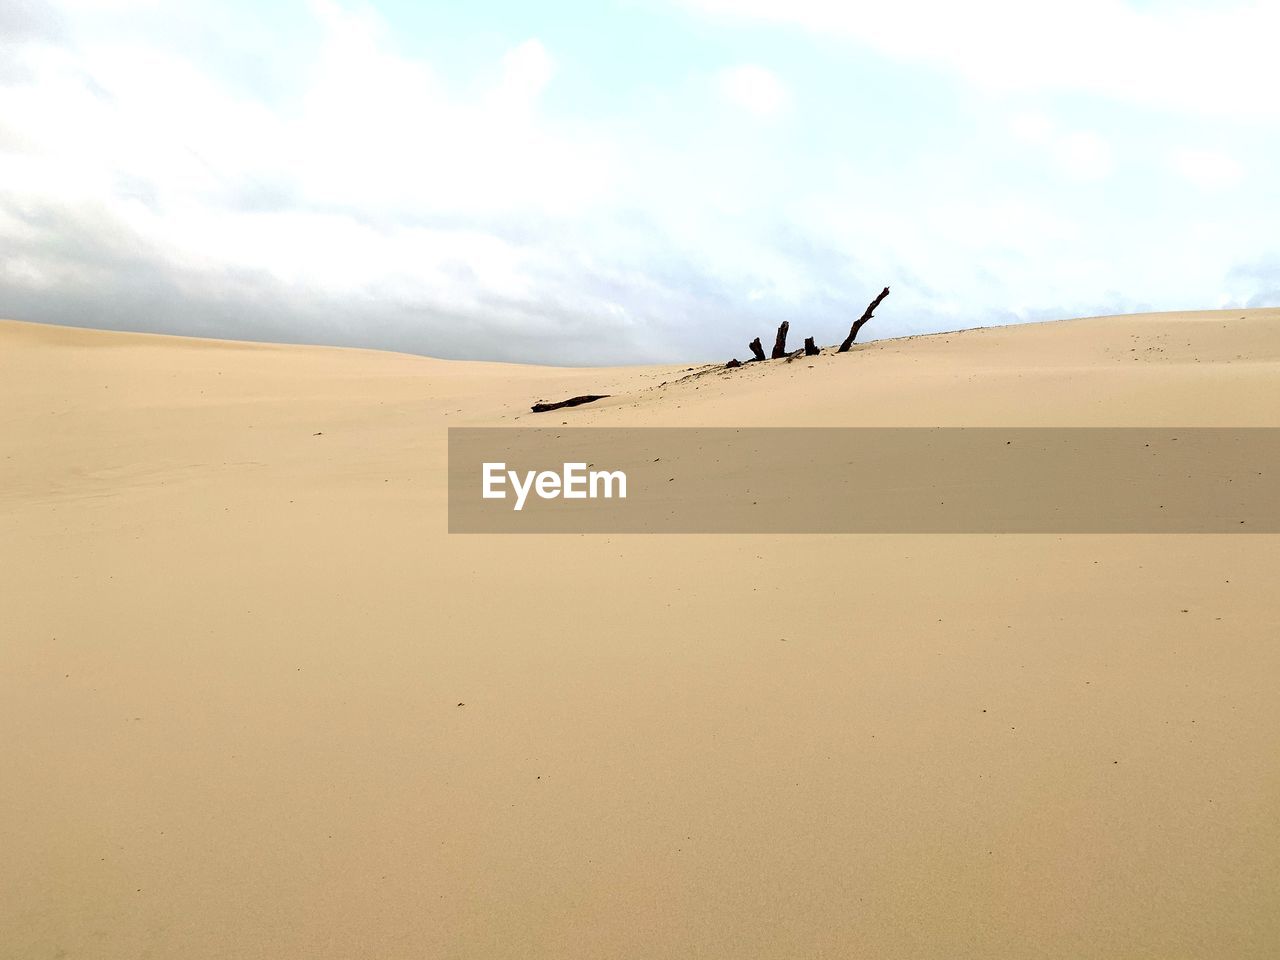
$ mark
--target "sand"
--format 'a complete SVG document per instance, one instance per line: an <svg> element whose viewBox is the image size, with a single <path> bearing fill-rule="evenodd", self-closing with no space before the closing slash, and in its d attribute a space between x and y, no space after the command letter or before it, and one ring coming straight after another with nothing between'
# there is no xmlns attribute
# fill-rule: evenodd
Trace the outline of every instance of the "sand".
<svg viewBox="0 0 1280 960"><path fill-rule="evenodd" d="M445 428L451 425L1063 425L1280 426L1280 310L1087 319L870 343L852 353L683 380L685 367L580 370L447 362L371 351L223 343L0 322L0 956L7 958L1057 957L1268 958L1280 955L1280 536L450 536L446 533ZM592 391L613 398L535 418L528 403Z"/></svg>

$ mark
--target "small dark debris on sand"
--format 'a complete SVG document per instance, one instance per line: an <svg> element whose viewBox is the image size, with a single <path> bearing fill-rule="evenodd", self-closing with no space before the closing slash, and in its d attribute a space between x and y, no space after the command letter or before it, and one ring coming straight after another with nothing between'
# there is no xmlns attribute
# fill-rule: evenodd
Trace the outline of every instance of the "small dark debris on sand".
<svg viewBox="0 0 1280 960"><path fill-rule="evenodd" d="M531 408L532 412L538 413L551 411L562 408L577 406L606 398L610 395L582 395L561 401L549 403L543 402L535 403Z"/></svg>

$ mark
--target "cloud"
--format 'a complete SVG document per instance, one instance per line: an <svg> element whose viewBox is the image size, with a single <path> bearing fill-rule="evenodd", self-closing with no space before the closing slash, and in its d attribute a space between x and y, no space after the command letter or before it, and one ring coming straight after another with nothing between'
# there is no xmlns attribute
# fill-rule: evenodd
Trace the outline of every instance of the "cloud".
<svg viewBox="0 0 1280 960"><path fill-rule="evenodd" d="M621 167L607 141L551 130L540 114L540 99L555 73L552 59L536 38L515 45L491 71L488 89L469 100L452 95L425 64L393 53L385 25L376 17L320 1L312 6L320 40L308 61L300 93L282 108L240 94L166 48L126 32L123 39L88 37L78 44L27 43L20 50L27 78L0 86L0 315L248 338L371 344L443 355L555 360L654 358L650 334L589 289L592 276L564 277L561 263L574 257L573 242L556 244L550 224L573 218L612 191L611 178Z"/></svg>
<svg viewBox="0 0 1280 960"><path fill-rule="evenodd" d="M501 100L527 107L535 103L550 82L554 72L554 62L538 39L529 39L520 44L505 55L503 61L503 77L499 91Z"/></svg>
<svg viewBox="0 0 1280 960"><path fill-rule="evenodd" d="M1233 186L1243 178L1243 171L1239 163L1227 153L1213 149L1185 148L1174 152L1168 162L1175 173L1187 181L1204 190L1217 191Z"/></svg>
<svg viewBox="0 0 1280 960"><path fill-rule="evenodd" d="M1231 302L1240 303L1249 308L1280 306L1280 256L1273 255L1255 260L1251 262L1238 264L1229 271L1228 278L1234 292Z"/></svg>
<svg viewBox="0 0 1280 960"><path fill-rule="evenodd" d="M785 89L775 73L756 65L742 65L723 70L716 75L716 87L720 95L725 101L759 116L770 116L779 112L785 105L788 98Z"/></svg>
<svg viewBox="0 0 1280 960"><path fill-rule="evenodd" d="M65 24L58 10L49 4L34 0L20 0L0 5L0 46L15 44L23 41L36 40L46 41L62 39L65 34Z"/></svg>
<svg viewBox="0 0 1280 960"><path fill-rule="evenodd" d="M1109 142L1098 134L1089 131L1068 134L1061 140L1059 157L1061 165L1069 176L1082 180L1099 180L1108 176L1112 169L1112 152Z"/></svg>
<svg viewBox="0 0 1280 960"><path fill-rule="evenodd" d="M1044 114L1032 112L1016 115L1010 122L1010 130L1017 139L1025 143L1038 146L1048 145L1055 131L1053 122Z"/></svg>
<svg viewBox="0 0 1280 960"><path fill-rule="evenodd" d="M1082 181L1099 181L1109 176L1113 168L1113 151L1108 140L1096 132L1085 130L1062 130L1048 117L1041 113L1029 112L1014 116L1009 124L1010 131L1016 140L1040 150L1048 161L1069 178Z"/></svg>
<svg viewBox="0 0 1280 960"><path fill-rule="evenodd" d="M1280 116L1280 100L1274 96L1273 39L1280 34L1280 5L1268 2L1228 3L1212 6L1193 4L1137 4L1114 0L1078 0L1069 4L1028 3L1023 0L972 0L966 4L940 0L741 0L682 0L685 6L710 15L792 25L825 36L842 37L896 59L951 71L984 88L1003 91L1077 91L1169 109L1241 116Z"/></svg>
<svg viewBox="0 0 1280 960"><path fill-rule="evenodd" d="M1027 112L1002 125L1007 103L967 97L974 110L945 115L953 76L915 67L908 83L875 90L824 45L821 72L771 46L777 74L730 41L662 43L674 59L664 75L649 60L601 66L565 32L510 36L499 46L478 15L470 26L486 51L428 60L415 51L428 47L368 9L315 0L273 22L214 3L175 15L171 5L113 2L39 7L6 42L0 77L0 316L213 336L376 346L444 356L556 362L629 362L725 357L785 319L822 342L835 342L877 289L893 286L893 305L871 333L883 336L1154 303L1169 308L1207 303L1232 263L1267 252L1275 205L1261 199L1245 214L1188 189L1169 197L1169 176L1135 184L1134 139L1116 122L1094 131L1095 115ZM1162 151L1199 134L1181 118ZM770 124L741 121L786 116L786 137ZM1204 137L1225 153L1245 146ZM653 25L676 31L688 18Z"/></svg>
<svg viewBox="0 0 1280 960"><path fill-rule="evenodd" d="M694 150L638 124L624 143L603 137L595 127L546 117L542 99L556 81L555 59L538 38L522 40L483 68L480 89L462 96L422 60L398 53L386 23L373 13L315 0L302 44L287 51L293 84L269 98L230 82L156 35L135 28L86 30L69 14L74 40L22 46L28 81L0 85L0 316L209 336L376 346L436 355L550 362L639 362L718 355L801 310L818 337L839 339L852 307L885 278L851 266L861 254L845 251L838 273L776 243L779 197L803 187L768 179L768 156L739 157L734 146L713 137ZM740 106L767 115L782 108L787 94L771 72L749 65L726 71L718 88ZM926 326L933 309L918 297L909 330ZM899 287L900 302L912 304L912 292Z"/></svg>

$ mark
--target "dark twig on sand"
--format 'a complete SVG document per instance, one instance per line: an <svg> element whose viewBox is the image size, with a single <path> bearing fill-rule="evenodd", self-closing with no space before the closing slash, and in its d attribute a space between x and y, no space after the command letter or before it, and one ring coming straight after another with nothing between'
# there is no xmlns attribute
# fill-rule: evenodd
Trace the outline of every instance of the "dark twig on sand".
<svg viewBox="0 0 1280 960"><path fill-rule="evenodd" d="M561 401L548 403L544 402L535 403L531 408L532 412L539 413L552 411L557 409L577 406L606 398L610 395L581 395Z"/></svg>

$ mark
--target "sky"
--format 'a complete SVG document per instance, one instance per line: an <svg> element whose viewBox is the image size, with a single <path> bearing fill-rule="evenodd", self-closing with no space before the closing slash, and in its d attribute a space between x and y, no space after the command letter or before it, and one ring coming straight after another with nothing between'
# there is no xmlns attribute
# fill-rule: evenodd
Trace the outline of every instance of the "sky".
<svg viewBox="0 0 1280 960"><path fill-rule="evenodd" d="M211 337L377 347L441 357L564 364L728 360L788 319L793 337L836 343L883 285L893 289L862 338L1118 312L1280 305L1280 108L1274 62L1280 4L1158 0L822 2L818 0L639 0L471 2L0 0L0 317Z"/></svg>

